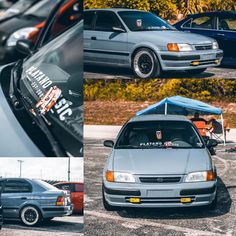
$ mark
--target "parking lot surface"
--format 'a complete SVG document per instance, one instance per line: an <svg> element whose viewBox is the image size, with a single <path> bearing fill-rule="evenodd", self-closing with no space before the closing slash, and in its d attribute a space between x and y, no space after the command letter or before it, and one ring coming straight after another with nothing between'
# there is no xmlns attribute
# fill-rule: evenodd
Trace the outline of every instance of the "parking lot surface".
<svg viewBox="0 0 236 236"><path fill-rule="evenodd" d="M61 217L57 217L48 222L42 223L39 225L35 227L27 227L22 224L18 221L6 221L3 226L2 230L0 231L0 235L3 236L76 236L83 235L83 216L79 215L72 215L74 216Z"/></svg>
<svg viewBox="0 0 236 236"><path fill-rule="evenodd" d="M127 69L119 68L100 67L98 66L86 66L85 69L84 78L89 79L134 79L135 77L132 71ZM184 72L178 72L166 73L160 78L221 78L225 79L230 78L236 78L236 68L218 67L214 68L209 68L204 72L200 74L194 75Z"/></svg>
<svg viewBox="0 0 236 236"><path fill-rule="evenodd" d="M86 183L85 198L85 223L86 221L85 235L151 235L169 235L173 236L186 235L192 236L201 235L225 235L232 236L236 235L236 157L236 153L229 153L225 151L233 144L227 144L230 146L224 147L221 145L217 148L217 152L213 159L218 169L218 174L219 178L218 185L219 194L218 199L218 208L212 211L201 208L175 209L146 209L129 212L124 211L118 212L108 212L103 208L102 201L101 186L102 170L106 162L106 158L109 154L111 149L102 146L104 138L109 138L109 133L105 132L99 135L98 134L92 135L85 126L85 179ZM110 138L113 139L118 129L115 129L115 131L110 133Z"/></svg>

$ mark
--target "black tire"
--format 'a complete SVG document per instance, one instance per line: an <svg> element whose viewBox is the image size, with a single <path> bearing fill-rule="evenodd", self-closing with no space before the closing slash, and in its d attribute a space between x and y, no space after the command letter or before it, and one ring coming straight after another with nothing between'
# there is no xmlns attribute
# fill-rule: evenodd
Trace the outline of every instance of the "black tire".
<svg viewBox="0 0 236 236"><path fill-rule="evenodd" d="M140 48L140 49L136 51L132 59L132 68L136 76L143 79L154 78L158 77L161 75L161 71L162 72L160 63L156 55L152 50L145 48Z"/></svg>
<svg viewBox="0 0 236 236"><path fill-rule="evenodd" d="M194 75L203 73L207 68L201 68L203 69L199 69L187 70L187 73Z"/></svg>
<svg viewBox="0 0 236 236"><path fill-rule="evenodd" d="M217 198L217 194L215 198L208 206L207 206L209 210L215 210L217 207L217 202L218 204Z"/></svg>
<svg viewBox="0 0 236 236"><path fill-rule="evenodd" d="M41 223L42 218L41 213L38 209L37 207L30 205L31 206L27 206L23 207L21 211L20 212L20 218L23 224L25 224L27 226L36 226L40 221Z"/></svg>
<svg viewBox="0 0 236 236"><path fill-rule="evenodd" d="M105 210L110 211L116 211L117 209L117 207L112 206L106 201L104 193L104 187L102 187L102 195L103 205L105 209Z"/></svg>

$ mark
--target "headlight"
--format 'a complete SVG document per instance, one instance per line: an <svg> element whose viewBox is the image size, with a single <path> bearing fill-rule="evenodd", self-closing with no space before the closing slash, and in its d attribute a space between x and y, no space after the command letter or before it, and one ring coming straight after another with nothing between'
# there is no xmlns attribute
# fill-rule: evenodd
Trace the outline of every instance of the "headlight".
<svg viewBox="0 0 236 236"><path fill-rule="evenodd" d="M15 46L18 40L23 39L27 39L30 35L32 33L39 30L38 28L32 27L26 27L28 28L23 28L16 31L12 34L11 34L6 43L7 46Z"/></svg>
<svg viewBox="0 0 236 236"><path fill-rule="evenodd" d="M107 171L106 174L106 179L108 182L112 182L129 183L135 183L135 179L133 175L129 173L123 173L119 172Z"/></svg>
<svg viewBox="0 0 236 236"><path fill-rule="evenodd" d="M174 43L168 43L167 45L168 51L176 52L180 52L183 51L181 52L192 51L193 49L193 48L190 44Z"/></svg>
<svg viewBox="0 0 236 236"><path fill-rule="evenodd" d="M212 48L215 49L219 49L219 46L217 42L215 40L212 45Z"/></svg>
<svg viewBox="0 0 236 236"><path fill-rule="evenodd" d="M188 174L185 180L185 182L196 182L211 181L215 180L215 176L213 171L211 170L209 171L193 172Z"/></svg>

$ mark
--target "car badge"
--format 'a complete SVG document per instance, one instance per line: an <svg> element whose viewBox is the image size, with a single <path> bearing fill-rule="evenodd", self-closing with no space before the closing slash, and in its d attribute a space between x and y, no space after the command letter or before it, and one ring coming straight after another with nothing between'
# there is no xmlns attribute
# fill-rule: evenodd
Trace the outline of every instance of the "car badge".
<svg viewBox="0 0 236 236"><path fill-rule="evenodd" d="M156 131L156 136L157 140L162 140L162 131Z"/></svg>

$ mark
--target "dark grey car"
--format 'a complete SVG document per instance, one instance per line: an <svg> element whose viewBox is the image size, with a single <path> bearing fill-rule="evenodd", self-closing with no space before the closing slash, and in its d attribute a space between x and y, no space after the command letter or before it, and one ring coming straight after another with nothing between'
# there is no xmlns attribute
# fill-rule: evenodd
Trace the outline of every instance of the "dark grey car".
<svg viewBox="0 0 236 236"><path fill-rule="evenodd" d="M39 180L35 180L20 178L4 178L0 180L1 198L3 209L3 214L4 218L16 219L20 219L25 225L29 226L33 226L37 224L42 220L51 219L54 217L60 217L72 214L73 206L71 202L69 193L66 191L60 190L53 186L43 181Z"/></svg>

